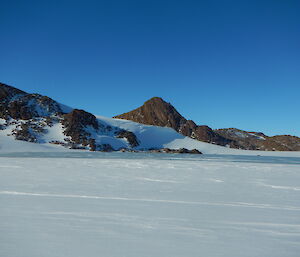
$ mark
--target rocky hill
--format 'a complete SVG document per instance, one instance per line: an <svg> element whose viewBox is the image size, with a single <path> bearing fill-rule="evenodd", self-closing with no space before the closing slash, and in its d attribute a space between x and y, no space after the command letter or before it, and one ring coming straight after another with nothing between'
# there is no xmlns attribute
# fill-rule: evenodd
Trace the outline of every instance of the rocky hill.
<svg viewBox="0 0 300 257"><path fill-rule="evenodd" d="M147 101L140 107L134 110L114 117L115 118L130 120L140 123L150 125L166 127L170 127L180 133L184 135L200 141L221 145L223 146L232 144L232 140L226 138L216 133L210 128L207 126L199 126L195 124L192 120L187 120L169 103L165 102L162 98L154 97Z"/></svg>
<svg viewBox="0 0 300 257"><path fill-rule="evenodd" d="M212 130L210 127L203 125L198 125L191 120L186 119L169 103L158 97L154 97L147 101L140 107L134 110L114 117L114 118L130 120L140 123L149 125L170 127L184 135L200 141L211 143L232 148L251 150L280 151L300 151L300 138L298 137L287 135L283 135L270 137L258 132L248 132L233 128Z"/></svg>
<svg viewBox="0 0 300 257"><path fill-rule="evenodd" d="M114 148L109 144L98 139L102 136L106 137L110 140L125 140L122 145L126 148L130 148L138 146L138 140L133 133L117 127L113 127L99 122L93 114L80 110L70 108L59 103L48 97L37 94L30 94L8 85L0 83L0 118L1 120L0 129L8 132L7 136L12 136L17 140L39 143L50 143L64 146L73 149L86 149L94 151L106 151L119 150Z"/></svg>
<svg viewBox="0 0 300 257"><path fill-rule="evenodd" d="M230 128L226 129L220 129L214 130L214 132L230 140L234 141L237 146L241 149L254 150L277 151L300 151L300 138L295 136L285 135L272 136L268 136L260 132L249 132L241 130L234 128Z"/></svg>

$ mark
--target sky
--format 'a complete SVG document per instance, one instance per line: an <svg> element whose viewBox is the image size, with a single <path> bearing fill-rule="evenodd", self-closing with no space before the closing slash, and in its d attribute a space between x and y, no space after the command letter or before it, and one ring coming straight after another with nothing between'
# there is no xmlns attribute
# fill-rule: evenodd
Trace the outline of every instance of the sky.
<svg viewBox="0 0 300 257"><path fill-rule="evenodd" d="M111 117L131 110L138 107L151 97L158 96L171 103L185 118L194 120L198 124L204 124L214 128L234 127L250 131L261 131L269 135L280 134L290 134L300 136L300 0L253 0L185 1L167 0L126 0L92 1L42 0L34 1L0 0L0 81L31 93L40 93L70 106L88 111L98 115Z"/></svg>

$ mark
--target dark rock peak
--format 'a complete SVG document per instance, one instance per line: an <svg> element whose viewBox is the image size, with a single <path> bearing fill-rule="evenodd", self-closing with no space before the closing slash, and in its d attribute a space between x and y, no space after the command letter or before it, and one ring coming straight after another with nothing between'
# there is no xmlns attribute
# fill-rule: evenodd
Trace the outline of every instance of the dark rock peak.
<svg viewBox="0 0 300 257"><path fill-rule="evenodd" d="M10 119L8 118L27 120L38 117L62 116L63 112L59 103L48 97L37 94L29 94L23 91L7 85L0 83L0 117L6 119Z"/></svg>
<svg viewBox="0 0 300 257"><path fill-rule="evenodd" d="M152 103L150 102L154 103L156 102L159 103L167 103L160 97L153 97L151 98L144 103Z"/></svg>
<svg viewBox="0 0 300 257"><path fill-rule="evenodd" d="M170 127L176 130L178 130L181 125L186 122L186 121L171 104L166 102L162 98L154 97L144 103L144 105L130 112L122 114L113 118L119 118L123 119L132 120L139 123L151 125L161 126L165 126Z"/></svg>
<svg viewBox="0 0 300 257"><path fill-rule="evenodd" d="M27 93L14 87L10 86L0 82L0 101L1 103L7 101L9 101L14 97L18 95L26 95Z"/></svg>
<svg viewBox="0 0 300 257"><path fill-rule="evenodd" d="M158 97L154 97L144 103L144 105L130 112L125 113L114 117L115 118L125 119L149 125L161 126L165 126L170 127L182 134L201 141L223 145L230 144L230 140L226 139L219 135L215 133L212 129L207 126L198 126L191 120L187 120L169 103L165 102L162 98Z"/></svg>

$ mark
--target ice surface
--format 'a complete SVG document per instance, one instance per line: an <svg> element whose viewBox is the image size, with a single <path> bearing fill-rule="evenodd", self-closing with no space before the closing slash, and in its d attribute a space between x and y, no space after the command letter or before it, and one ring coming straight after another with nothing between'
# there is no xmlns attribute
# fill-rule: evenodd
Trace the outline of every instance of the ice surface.
<svg viewBox="0 0 300 257"><path fill-rule="evenodd" d="M170 257L229 256L298 257L300 250L300 158L220 155L206 155L202 156L171 154L101 153L95 153L78 151L58 153L36 152L2 153L0 160L0 256L7 257L80 257L85 256L124 257L150 257L157 256Z"/></svg>

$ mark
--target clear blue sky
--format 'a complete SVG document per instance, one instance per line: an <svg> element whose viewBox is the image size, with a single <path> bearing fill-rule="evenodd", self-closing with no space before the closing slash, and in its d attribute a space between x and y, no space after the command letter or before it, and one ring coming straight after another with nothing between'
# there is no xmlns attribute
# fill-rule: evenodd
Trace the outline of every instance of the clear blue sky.
<svg viewBox="0 0 300 257"><path fill-rule="evenodd" d="M292 134L300 136L300 1L284 0L191 1L141 0L74 1L56 0L19 1L11 0L1 0L0 5L0 81L14 86L26 91L44 94L73 107L84 109L95 114L111 116L131 110L153 96L159 96L172 103L181 114L199 124L206 124L214 128L235 127L247 130L264 132L268 134Z"/></svg>

